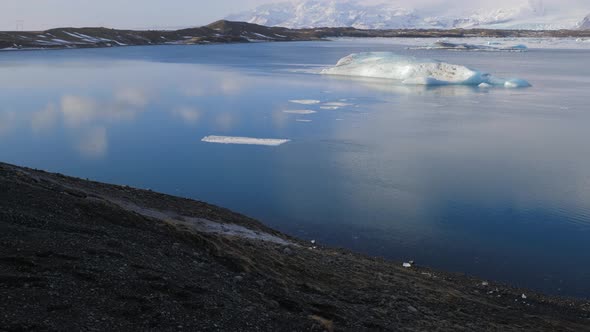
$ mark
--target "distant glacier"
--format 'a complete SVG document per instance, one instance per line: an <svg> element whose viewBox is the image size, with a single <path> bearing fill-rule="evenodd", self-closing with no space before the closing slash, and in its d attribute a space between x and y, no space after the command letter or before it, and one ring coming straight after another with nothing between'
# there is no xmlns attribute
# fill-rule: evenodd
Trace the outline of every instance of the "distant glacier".
<svg viewBox="0 0 590 332"><path fill-rule="evenodd" d="M260 6L253 10L229 16L229 20L246 22L269 26L279 26L291 28L350 27L361 29L393 29L416 28L432 29L469 28L521 29L544 30L590 28L590 23L583 17L590 12L590 2L582 8L572 6L568 7L567 2L573 0L564 0L563 6L546 6L543 0L515 0L513 5L482 8L452 8L420 5L405 1L391 1L369 5L353 0L342 1L330 0L296 0L291 2L274 3Z"/></svg>

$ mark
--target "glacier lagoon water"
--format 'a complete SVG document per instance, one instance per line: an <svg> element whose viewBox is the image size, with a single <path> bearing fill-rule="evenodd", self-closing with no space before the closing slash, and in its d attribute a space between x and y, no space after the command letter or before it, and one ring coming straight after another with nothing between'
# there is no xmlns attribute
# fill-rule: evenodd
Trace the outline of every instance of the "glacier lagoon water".
<svg viewBox="0 0 590 332"><path fill-rule="evenodd" d="M0 160L101 181L136 186L211 202L253 216L289 234L396 260L414 260L419 264L503 281L555 294L590 297L590 130L588 50L533 50L523 53L470 53L428 50L410 50L383 40L343 40L332 42L266 43L243 45L176 46L0 53L1 86L0 125ZM533 88L513 89L454 86L432 87L404 86L381 80L343 78L312 74L352 52L392 51L402 55L433 58L478 69L503 77L522 77L533 84ZM273 146L217 144L200 141L207 136L289 139L285 144Z"/></svg>

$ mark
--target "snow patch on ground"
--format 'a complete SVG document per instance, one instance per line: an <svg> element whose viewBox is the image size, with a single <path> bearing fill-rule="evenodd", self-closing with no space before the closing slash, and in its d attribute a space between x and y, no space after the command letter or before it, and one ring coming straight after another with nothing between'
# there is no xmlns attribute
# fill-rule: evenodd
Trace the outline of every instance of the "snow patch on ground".
<svg viewBox="0 0 590 332"><path fill-rule="evenodd" d="M201 233L205 233L214 234L231 237L238 237L252 240L256 240L275 243L282 245L297 245L294 243L277 236L261 231L255 230L239 225L231 223L223 223L201 218L182 216L170 211L161 211L153 209L144 208L128 202L116 201L112 202L127 210L137 213L146 217L157 219L165 222L179 226L185 229L195 231Z"/></svg>
<svg viewBox="0 0 590 332"><path fill-rule="evenodd" d="M278 146L286 143L291 141L288 139L280 139L258 138L244 137L222 136L213 136L207 136L202 139L203 142L223 144L229 144L250 145L273 146Z"/></svg>

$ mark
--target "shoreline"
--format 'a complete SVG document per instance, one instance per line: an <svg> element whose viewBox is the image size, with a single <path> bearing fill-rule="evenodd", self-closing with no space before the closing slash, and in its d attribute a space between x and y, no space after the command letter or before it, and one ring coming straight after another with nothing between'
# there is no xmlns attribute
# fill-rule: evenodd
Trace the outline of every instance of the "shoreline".
<svg viewBox="0 0 590 332"><path fill-rule="evenodd" d="M125 186L111 185L0 163L0 296L6 301L0 301L0 330L128 329L169 330L298 330L329 331L396 330L419 331L427 330L582 331L590 329L590 301L546 295L493 282L419 266L403 267L401 263L310 243L284 234L243 215L205 203Z"/></svg>
<svg viewBox="0 0 590 332"><path fill-rule="evenodd" d="M262 42L315 41L329 40L329 38L351 37L362 38L466 38L472 37L499 38L513 37L518 38L590 38L590 30L504 30L482 29L451 29L447 30L431 29L412 29L368 30L352 28L343 28L291 29L279 27L269 27L242 22L234 22L222 20L205 26L178 30L119 30L100 27L96 28L57 28L44 31L0 31L0 51L45 50L62 49L106 48L134 46L167 45L203 45Z"/></svg>

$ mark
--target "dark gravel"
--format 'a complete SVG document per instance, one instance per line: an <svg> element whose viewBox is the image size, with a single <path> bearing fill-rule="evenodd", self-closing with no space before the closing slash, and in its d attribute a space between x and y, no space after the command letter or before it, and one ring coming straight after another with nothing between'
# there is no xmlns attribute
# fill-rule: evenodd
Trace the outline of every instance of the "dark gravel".
<svg viewBox="0 0 590 332"><path fill-rule="evenodd" d="M270 229L250 218L204 203L141 190L86 181L0 163L0 331L293 331L590 331L590 303L578 300L550 297L493 283L485 285L479 280L417 267L405 269L400 264L355 254L345 250L319 247L311 250L308 244ZM284 245L213 233L202 233L179 225L173 220L157 219L129 211L127 204L160 211L173 211L180 216L204 218L226 224L242 225L257 232L272 234L292 243Z"/></svg>

